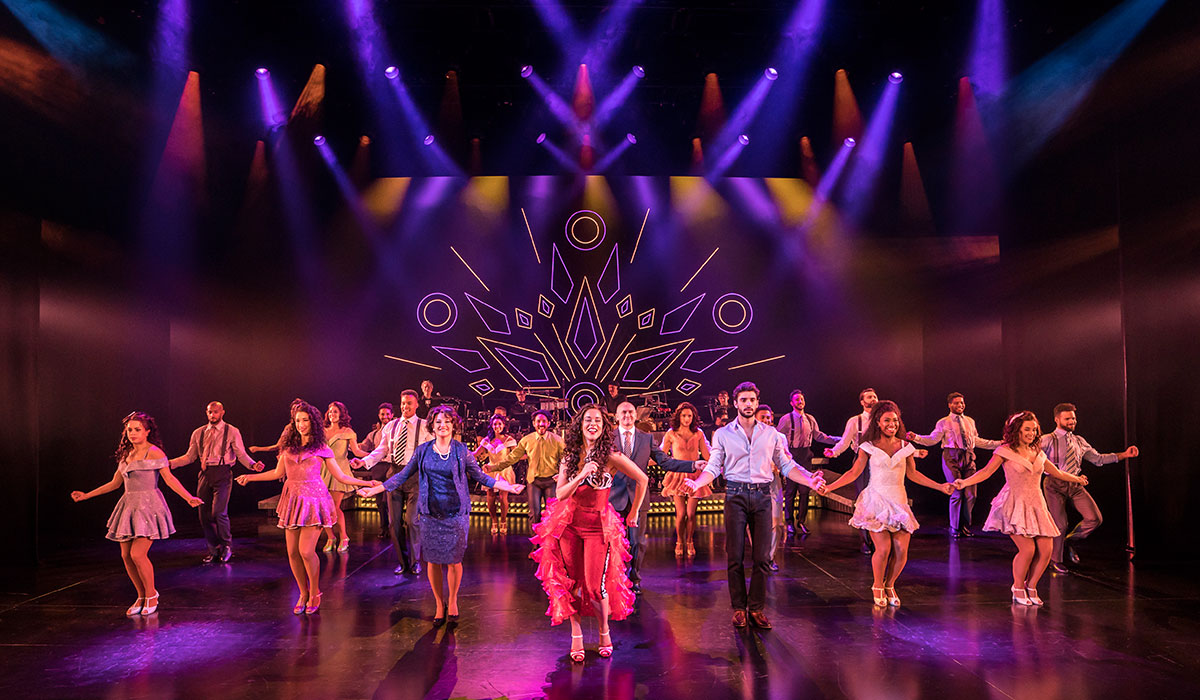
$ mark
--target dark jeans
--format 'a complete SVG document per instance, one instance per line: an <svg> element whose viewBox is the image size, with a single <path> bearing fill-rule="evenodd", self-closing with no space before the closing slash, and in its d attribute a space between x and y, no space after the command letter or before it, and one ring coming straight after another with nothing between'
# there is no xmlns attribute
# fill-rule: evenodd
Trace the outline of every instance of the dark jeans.
<svg viewBox="0 0 1200 700"><path fill-rule="evenodd" d="M556 497L556 479L552 477L535 477L532 482L528 484L526 489L530 523L534 524L540 522L546 499Z"/></svg>
<svg viewBox="0 0 1200 700"><path fill-rule="evenodd" d="M204 501L197 509L201 525L210 553L217 554L220 546L231 547L232 539L228 510L232 481L232 469L230 465L213 465L201 470L196 495Z"/></svg>
<svg viewBox="0 0 1200 700"><path fill-rule="evenodd" d="M784 507L784 516L788 527L794 527L797 522L804 523L808 513L810 488L789 479L785 479L783 483ZM811 448L799 447L792 450L796 462L807 470L812 471L812 462L813 454ZM795 504L799 497L799 505Z"/></svg>
<svg viewBox="0 0 1200 700"><path fill-rule="evenodd" d="M747 609L752 612L761 611L765 608L766 596L766 582L769 575L769 551L772 534L772 504L770 494L770 484L746 484L730 481L727 485L724 507L729 590L732 608L736 610ZM751 533L753 565L748 594L745 577L744 559L748 525Z"/></svg>
<svg viewBox="0 0 1200 700"><path fill-rule="evenodd" d="M391 463L381 462L368 469L352 469L353 476L360 479L382 481L386 479L388 470L392 467ZM389 531L388 501L387 492L375 495L376 507L381 517L381 531Z"/></svg>
<svg viewBox="0 0 1200 700"><path fill-rule="evenodd" d="M388 504L392 542L397 552L399 561L406 569L421 560L419 515L417 511L417 500L419 485L418 475L414 473L412 477L394 491L388 492Z"/></svg>

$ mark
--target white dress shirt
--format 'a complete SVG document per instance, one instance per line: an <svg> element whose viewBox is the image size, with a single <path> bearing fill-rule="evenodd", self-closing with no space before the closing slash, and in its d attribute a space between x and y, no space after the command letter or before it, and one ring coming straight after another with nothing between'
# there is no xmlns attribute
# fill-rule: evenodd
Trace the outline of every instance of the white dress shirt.
<svg viewBox="0 0 1200 700"><path fill-rule="evenodd" d="M768 484L774 480L773 464L778 465L781 475L786 478L791 469L800 469L802 473L811 476L810 472L797 464L786 448L786 438L774 428L756 421L749 439L737 420L715 431L710 451L710 457L704 471L715 477L723 474L727 480L734 482Z"/></svg>
<svg viewBox="0 0 1200 700"><path fill-rule="evenodd" d="M1000 440L991 440L979 437L975 421L967 415L952 413L938 420L933 431L928 435L914 435L913 441L922 445L931 446L940 442L943 449L950 448L972 450L978 447L994 450L1002 444Z"/></svg>

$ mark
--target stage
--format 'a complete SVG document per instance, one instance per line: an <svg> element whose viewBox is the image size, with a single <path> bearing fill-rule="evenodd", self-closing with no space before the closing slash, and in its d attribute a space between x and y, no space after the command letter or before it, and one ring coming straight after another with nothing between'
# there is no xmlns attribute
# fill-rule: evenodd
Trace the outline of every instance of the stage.
<svg viewBox="0 0 1200 700"><path fill-rule="evenodd" d="M814 509L809 523L812 534L776 557L782 570L771 579L768 610L775 629L738 631L731 627L720 515L701 515L695 561L675 561L669 519L653 520L639 610L632 618L612 624L616 653L607 661L596 656L596 625L584 625L588 655L582 666L569 663L569 628L548 626L545 597L533 575L527 524L516 517L508 536L488 536L484 519L473 519L461 596L462 618L456 629L431 627L432 600L425 577L393 576L394 554L367 513L350 513L351 550L322 556L323 607L318 615L293 617L294 583L287 570L282 534L265 515L235 517L235 558L227 565L200 565L203 546L192 519L177 513L181 533L151 550L162 598L158 614L129 620L121 614L134 597L114 543L103 541L99 525L91 543L50 555L40 568L6 576L0 618L0 685L5 697L591 698L971 698L1195 697L1200 596L1194 568L1124 565L1091 542L1079 574L1044 578L1044 609L1011 606L1007 599L1012 545L1006 538L948 539L936 517L926 513L898 587L902 608L881 610L871 605L869 559L857 552L857 537L840 513Z"/></svg>

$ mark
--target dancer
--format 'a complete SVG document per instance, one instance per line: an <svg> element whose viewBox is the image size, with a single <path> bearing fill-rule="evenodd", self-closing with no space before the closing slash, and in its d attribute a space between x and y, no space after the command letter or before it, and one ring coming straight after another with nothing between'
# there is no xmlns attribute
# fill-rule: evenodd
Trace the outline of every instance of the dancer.
<svg viewBox="0 0 1200 700"><path fill-rule="evenodd" d="M950 414L938 420L933 431L928 435L921 435L908 431L906 438L915 443L930 446L940 442L942 450L942 469L947 482L969 477L976 472L976 458L973 449L980 447L993 450L1002 445L1000 441L981 438L978 433L975 421L965 414L965 399L962 393L952 392L947 398ZM949 508L950 532L953 538L974 536L969 527L972 522L972 514L976 498L976 487L972 486L964 491L955 491L950 496Z"/></svg>
<svg viewBox="0 0 1200 700"><path fill-rule="evenodd" d="M400 415L385 426L373 451L361 459L351 460L351 466L357 469L374 467L381 463L386 463L389 478L406 466L418 446L433 439L427 428L427 422L416 417L420 399L415 390L407 389L401 392ZM419 485L417 474L413 473L405 483L387 492L389 516L393 545L399 562L393 573L398 576L407 573L416 576L421 574L420 523L417 504Z"/></svg>
<svg viewBox="0 0 1200 700"><path fill-rule="evenodd" d="M649 461L653 459L658 466L669 472L684 472L689 474L703 467L704 463L671 458L658 448L651 434L636 428L636 408L626 400L617 407L617 429L614 433L613 438L618 449L636 465L641 472L646 473ZM641 594L640 571L648 541L645 524L649 514L649 498L640 502L640 520L643 525L631 526L627 534L632 557L629 573L634 593ZM623 518L627 518L633 506L632 498L633 484L631 479L627 479L621 472L615 476L609 495L610 501Z"/></svg>
<svg viewBox="0 0 1200 700"><path fill-rule="evenodd" d="M514 448L509 451L507 456L496 465L497 470L510 467L522 459L528 459L526 474L528 511L531 526L539 522L542 518L545 501L556 497L557 475L565 444L562 438L549 430L551 419L550 412L540 409L533 414L533 432L523 436Z"/></svg>
<svg viewBox="0 0 1200 700"><path fill-rule="evenodd" d="M812 450L813 444L818 442L834 446L839 440L821 431L815 418L810 414L805 412L805 396L801 390L797 389L791 392L789 399L792 410L780 418L776 427L787 439L790 450L797 463L811 471L814 454ZM783 493L785 506L784 512L788 536L798 531L803 535L808 535L808 530L804 522L807 518L809 503L809 489L793 481L789 480L784 483ZM798 515L795 507L798 499L799 503Z"/></svg>
<svg viewBox="0 0 1200 700"><path fill-rule="evenodd" d="M72 491L70 495L75 503L115 490L123 484L125 488L108 521L106 538L119 543L126 571L137 592L137 600L125 612L126 616L151 615L157 611L160 597L155 585L153 566L148 557L148 552L154 540L165 539L175 532L171 514L162 493L156 486L159 474L167 486L194 508L204 503L199 497L191 495L171 472L154 419L148 414L136 411L123 418L123 430L115 456L118 466L111 481L88 492Z"/></svg>
<svg viewBox="0 0 1200 700"><path fill-rule="evenodd" d="M170 460L169 465L174 469L197 461L201 464L196 495L205 502L198 510L203 533L208 545L208 552L202 560L205 565L214 561L229 562L232 557L232 538L228 507L232 486L232 469L236 462L255 472L263 472L264 464L251 458L247 453L239 429L223 421L225 410L221 402L213 401L206 405L207 424L193 431L186 454Z"/></svg>
<svg viewBox="0 0 1200 700"><path fill-rule="evenodd" d="M357 437L351 426L351 418L345 404L339 401L329 403L324 419L325 439L334 455L334 460L345 474L352 474L348 452L360 458L367 454L359 450ZM324 551L329 552L335 551L344 552L348 550L349 545L342 503L347 494L355 490L354 486L345 484L332 476L328 469L322 467L321 475L329 490L333 501L336 520L335 527L326 528L325 532L327 539Z"/></svg>
<svg viewBox="0 0 1200 700"><path fill-rule="evenodd" d="M648 476L616 448L610 419L601 405L588 404L574 416L566 432L566 447L557 479L558 500L550 500L545 517L535 528L533 559L538 563L536 575L549 599L547 614L556 626L565 618L570 620L572 642L569 655L572 662L581 663L585 658L580 616L596 616L599 629L599 656L607 658L614 652L608 621L625 619L634 610L635 598L630 580L626 575L626 563L632 560L625 531L638 528L641 503L646 497ZM628 515L622 520L610 501L608 491L618 473L635 485Z"/></svg>
<svg viewBox="0 0 1200 700"><path fill-rule="evenodd" d="M771 461L773 476L770 492L772 519L771 537L768 554L768 568L773 572L779 572L779 567L775 559L778 546L786 537L786 522L784 516L784 499L785 487L777 464ZM773 411L769 405L760 403L755 412L755 419L764 425L774 428L775 424ZM777 440L787 440L784 436L778 432ZM794 483L788 479L788 483Z"/></svg>
<svg viewBox="0 0 1200 700"><path fill-rule="evenodd" d="M870 411L878 401L877 392L872 388L868 387L860 391L859 399L862 409L861 413L848 419L846 423L842 437L832 448L825 448L824 453L826 458L833 459L840 455L848 448L857 453L864 433L870 424ZM867 534L867 530L861 530L862 541L860 549L863 554L870 555L875 552L875 546L873 541ZM860 477L855 483L856 494L861 493L867 485L867 472L863 471Z"/></svg>
<svg viewBox="0 0 1200 700"><path fill-rule="evenodd" d="M682 487L686 474L668 471L663 480L661 495L673 498L675 506L675 528L677 537L675 557L694 557L696 553L693 539L696 513L699 501L710 496L713 492L709 487L690 493ZM708 443L699 426L697 407L687 401L678 405L672 416L670 425L671 429L664 434L660 448L665 453L677 459L690 460L707 460L710 456Z"/></svg>
<svg viewBox="0 0 1200 700"><path fill-rule="evenodd" d="M381 444L381 438L384 427L394 419L394 405L388 402L384 402L379 405L377 412L378 422L373 425L372 429L358 445L358 449L354 454L362 456L368 454ZM378 534L378 539L387 539L390 535L387 495L382 494L376 497L376 506L380 519L380 530ZM387 477L387 470L389 463L381 462L369 469L352 470L355 477L381 481Z"/></svg>
<svg viewBox="0 0 1200 700"><path fill-rule="evenodd" d="M483 466L484 472L494 478L500 478L509 483L516 483L515 475L511 466L505 466L503 462L511 450L515 449L517 442L507 431L507 420L502 416L494 414L489 420L489 427L486 436L481 440L474 454L477 460L486 460L487 466ZM508 500L508 492L494 488L486 488L485 492L491 527L491 534L507 534L509 505ZM499 501L500 517L497 519L497 501Z"/></svg>
<svg viewBox="0 0 1200 700"><path fill-rule="evenodd" d="M867 532L876 546L872 558L873 583L871 588L875 605L880 607L901 605L895 590L895 584L907 561L909 541L919 524L908 505L905 479L950 495L955 487L949 483L939 484L916 469L914 455L924 456L912 443L904 440L905 431L899 408L893 401L878 401L871 410L870 421L862 436L858 455L851 470L818 492L825 494L853 481L869 465L869 484L856 498L853 515L848 522L854 527Z"/></svg>
<svg viewBox="0 0 1200 700"><path fill-rule="evenodd" d="M1066 482L1045 480L1044 491L1047 506L1060 533L1054 538L1051 556L1051 570L1059 574L1069 573L1063 563L1064 548L1068 561L1075 565L1079 565L1079 557L1072 545L1085 538L1101 524L1102 516L1097 504L1083 485ZM1083 459L1099 466L1138 456L1139 452L1137 446L1130 446L1120 453L1099 453L1084 439L1074 433L1077 423L1076 406L1069 403L1061 403L1054 407L1056 429L1052 432L1041 437L1040 447L1054 465L1067 474L1081 475ZM1082 516L1081 522L1066 535L1068 500Z"/></svg>
<svg viewBox="0 0 1200 700"><path fill-rule="evenodd" d="M342 484L368 486L379 483L364 481L353 477L338 464L326 440L323 418L318 408L303 402L293 413L292 421L284 436L276 468L270 472L240 475L235 480L241 487L252 481L286 480L276 510L278 518L277 526L284 530L290 568L299 589L299 597L292 611L295 615L317 613L320 607L322 594L319 587L320 561L316 553L316 543L323 528L331 528L336 521L334 501L322 475L325 471Z"/></svg>
<svg viewBox="0 0 1200 700"><path fill-rule="evenodd" d="M1001 532L1010 536L1018 550L1012 563L1013 583L1011 590L1013 603L1023 605L1044 605L1035 588L1050 561L1052 539L1061 533L1049 512L1040 485L1042 473L1056 479L1087 486L1087 478L1060 471L1038 447L1042 433L1036 417L1030 410L1012 415L1006 422L1000 446L986 465L972 477L955 480L954 485L959 490L983 482L1003 464L1006 483L994 499L983 530Z"/></svg>
<svg viewBox="0 0 1200 700"><path fill-rule="evenodd" d="M467 542L471 504L467 483L468 477L490 488L494 487L513 494L520 494L524 487L485 474L468 448L452 436L461 429L461 419L451 406L438 406L431 409L425 423L435 439L418 446L406 466L381 485L359 490L359 496L369 497L382 492L397 490L415 473L420 481L417 504L421 520L420 551L426 562L428 578L435 601L434 627L439 627L448 621L455 625L459 619L458 594L463 572L462 560ZM442 593L443 578L447 581L448 593Z"/></svg>
<svg viewBox="0 0 1200 700"><path fill-rule="evenodd" d="M821 472L811 473L796 463L783 447L783 441L776 439L774 429L758 422L754 417L759 401L759 390L752 382L742 382L733 391L738 419L715 431L710 459L698 478L685 480L685 485L693 491L707 485L723 473L728 481L724 506L729 594L733 611L732 623L735 627L744 628L747 624L747 610L751 622L762 629L771 629L771 624L765 613L768 552L771 525L770 485L773 479L772 462L779 466L782 476L817 489L825 485ZM752 535L753 569L748 593L743 564L748 524Z"/></svg>

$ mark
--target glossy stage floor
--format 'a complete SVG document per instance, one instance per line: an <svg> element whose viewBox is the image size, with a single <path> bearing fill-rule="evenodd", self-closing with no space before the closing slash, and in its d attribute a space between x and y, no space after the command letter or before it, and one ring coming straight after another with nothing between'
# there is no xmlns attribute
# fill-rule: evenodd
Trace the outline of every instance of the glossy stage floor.
<svg viewBox="0 0 1200 700"><path fill-rule="evenodd" d="M870 567L842 513L813 511L810 536L779 554L780 571L769 584L773 631L739 631L731 627L720 517L702 515L695 561L676 561L669 519L655 519L644 574L645 592L635 616L612 625L616 654L607 661L596 656L596 625L584 627L588 654L583 666L569 663L569 628L548 626L545 597L533 575L524 520L506 536L490 536L483 520L473 521L461 597L462 619L456 629L431 627L432 601L425 578L393 576L394 556L367 513L349 513L353 543L347 554L322 554L323 608L312 618L289 614L296 592L285 561L282 535L264 515L235 518L236 557L227 565L201 565L198 528L183 522L178 536L153 548L162 608L150 618L127 619L121 614L134 597L114 544L97 538L85 547L51 554L39 569L6 575L0 606L0 688L4 698L304 697L309 698L628 698L711 700L722 698L973 698L1200 697L1200 589L1195 576L1176 567L1114 563L1043 581L1044 609L1011 606L1008 597L1012 543L994 536L950 541L932 517L913 542L910 562L898 588L903 608L878 610L869 601Z"/></svg>

